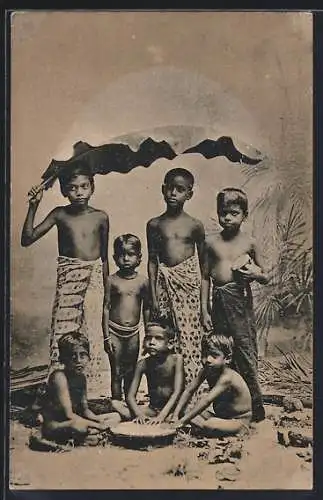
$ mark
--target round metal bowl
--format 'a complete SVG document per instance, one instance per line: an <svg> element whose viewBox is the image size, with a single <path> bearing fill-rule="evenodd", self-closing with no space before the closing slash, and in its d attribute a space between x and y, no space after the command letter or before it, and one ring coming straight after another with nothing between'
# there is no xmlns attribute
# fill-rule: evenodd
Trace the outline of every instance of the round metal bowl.
<svg viewBox="0 0 323 500"><path fill-rule="evenodd" d="M114 444L128 448L138 449L150 447L161 447L171 445L176 434L176 430L162 425L159 426L143 424L139 424L131 422L123 422L110 429L111 435L111 440Z"/></svg>

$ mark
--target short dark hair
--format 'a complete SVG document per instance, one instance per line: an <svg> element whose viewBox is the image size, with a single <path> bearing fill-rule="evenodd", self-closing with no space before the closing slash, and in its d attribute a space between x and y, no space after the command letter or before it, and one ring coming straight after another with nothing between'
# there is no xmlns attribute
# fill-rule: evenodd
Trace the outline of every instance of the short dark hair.
<svg viewBox="0 0 323 500"><path fill-rule="evenodd" d="M211 333L203 336L201 344L202 355L208 353L212 353L212 351L217 350L222 351L224 358L232 358L233 350L233 338L225 335Z"/></svg>
<svg viewBox="0 0 323 500"><path fill-rule="evenodd" d="M130 245L135 251L138 255L139 256L141 256L141 242L139 238L135 235L129 233L118 236L114 241L114 251L115 255L119 255L124 245Z"/></svg>
<svg viewBox="0 0 323 500"><path fill-rule="evenodd" d="M173 180L176 176L180 176L187 180L190 186L190 188L193 188L195 180L193 174L189 171L187 169L181 168L176 168L169 170L166 174L164 178L164 184L167 184Z"/></svg>
<svg viewBox="0 0 323 500"><path fill-rule="evenodd" d="M223 207L229 204L235 204L239 205L244 214L244 215L248 215L248 199L246 193L242 190L238 188L229 187L222 190L218 193L217 198L217 212L219 213Z"/></svg>
<svg viewBox="0 0 323 500"><path fill-rule="evenodd" d="M166 318L162 317L157 320L151 321L147 323L146 327L146 331L151 327L158 327L162 329L163 329L167 336L168 340L174 340L175 338L175 334L174 329L171 324L169 320Z"/></svg>
<svg viewBox="0 0 323 500"><path fill-rule="evenodd" d="M67 191L67 187L71 180L75 178L76 176L81 175L88 177L91 185L92 191L94 190L94 175L90 167L86 164L80 160L78 160L73 162L73 165L62 167L62 169L58 176L60 184L61 193L66 197Z"/></svg>
<svg viewBox="0 0 323 500"><path fill-rule="evenodd" d="M90 358L90 352L89 341L87 337L83 334L75 332L72 333L68 333L61 336L58 341L58 346L60 359L63 364L70 360L73 347L78 346L82 347L87 353Z"/></svg>

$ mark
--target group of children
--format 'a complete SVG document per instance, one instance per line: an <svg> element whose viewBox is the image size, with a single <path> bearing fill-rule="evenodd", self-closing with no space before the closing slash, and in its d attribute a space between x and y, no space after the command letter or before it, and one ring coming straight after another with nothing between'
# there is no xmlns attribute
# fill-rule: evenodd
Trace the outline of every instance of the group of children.
<svg viewBox="0 0 323 500"><path fill-rule="evenodd" d="M193 195L194 177L187 169L176 168L167 172L162 187L166 208L165 213L147 222L148 279L137 272L142 257L140 239L132 234L124 234L115 239L113 257L118 268L116 273L109 275L108 254L109 218L105 212L90 207L88 203L94 191L94 176L85 164L75 162L74 168L69 168L59 177L61 192L69 201L68 205L55 208L40 224L34 227L34 220L43 192L33 187L29 193L29 207L22 233L21 244L28 246L43 236L55 225L58 232L58 261L56 294L53 311L50 345L50 367L46 395L42 412L44 437L55 440L73 436L91 436L124 419L157 424L167 421L176 428L188 424L206 433L235 433L251 421L259 422L265 418L257 371L257 342L250 284L253 280L263 284L268 282L255 241L240 229L248 214L247 194L236 188L223 189L217 196L217 210L222 232L206 238L203 223L184 212L184 205ZM111 371L111 401L114 412L99 416L88 410L87 398L97 393L99 385L107 393L104 371L105 352L109 359ZM146 375L149 399L148 408L138 404L136 398L141 379ZM138 361L140 346L139 331L142 317L145 329L143 358ZM206 381L210 390L203 389Z"/></svg>

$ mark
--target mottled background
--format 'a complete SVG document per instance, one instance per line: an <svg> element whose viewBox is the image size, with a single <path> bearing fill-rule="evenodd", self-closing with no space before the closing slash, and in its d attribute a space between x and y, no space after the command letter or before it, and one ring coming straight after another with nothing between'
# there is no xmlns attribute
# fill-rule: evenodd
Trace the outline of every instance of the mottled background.
<svg viewBox="0 0 323 500"><path fill-rule="evenodd" d="M19 12L12 16L12 139L11 147L12 197L11 293L12 297L12 366L17 367L47 362L48 335L55 284L57 246L55 229L30 248L20 248L20 234L27 208L27 190L37 182L51 160L68 158L76 141L83 140L95 145L123 138L130 144L137 145L139 139L150 135L158 139L169 139L179 151L204 138L231 135L243 146L250 145L268 156L265 173L247 184L246 188L252 204L263 196L272 196L272 206L280 202L280 197L297 196L303 204L309 241L311 237L312 167L312 15L307 13L202 12L198 13L116 12ZM146 267L145 221L164 210L160 189L164 174L169 168L178 165L191 169L196 177L195 195L186 207L189 212L203 220L208 230L214 227L215 192L227 185L243 186L247 178L243 169L222 158L207 160L198 155L188 155L171 162L159 160L149 169L139 168L125 176L117 173L97 177L93 205L109 212L111 224L110 249L114 237L124 232L133 232L142 238L144 246L142 272ZM268 245L268 235L275 239L275 222L268 225L251 209L249 227L261 241L268 260L275 247ZM45 193L35 221L39 221L57 204L64 203L57 185Z"/></svg>

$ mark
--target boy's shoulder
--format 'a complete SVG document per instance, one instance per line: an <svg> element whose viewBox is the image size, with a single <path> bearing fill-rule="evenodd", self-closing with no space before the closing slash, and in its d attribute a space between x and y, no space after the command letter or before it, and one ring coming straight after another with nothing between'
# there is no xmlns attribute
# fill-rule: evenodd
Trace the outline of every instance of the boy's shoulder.
<svg viewBox="0 0 323 500"><path fill-rule="evenodd" d="M96 207L89 206L90 211L94 214L96 214L100 219L101 217L103 221L104 220L108 219L108 215L104 210L95 208Z"/></svg>
<svg viewBox="0 0 323 500"><path fill-rule="evenodd" d="M63 380L67 380L67 377L64 369L62 368L57 368L49 375L48 380L48 384L53 384L58 383Z"/></svg>
<svg viewBox="0 0 323 500"><path fill-rule="evenodd" d="M148 277L146 275L139 273L137 274L137 278L141 285L144 286L148 284L149 282Z"/></svg>
<svg viewBox="0 0 323 500"><path fill-rule="evenodd" d="M223 240L222 233L222 231L217 231L217 232L209 234L206 235L205 239L205 243L207 247L214 247Z"/></svg>
<svg viewBox="0 0 323 500"><path fill-rule="evenodd" d="M221 379L223 383L227 385L228 387L239 386L242 384L244 384L244 380L242 376L234 369L229 367L227 367L222 375Z"/></svg>
<svg viewBox="0 0 323 500"><path fill-rule="evenodd" d="M148 220L147 225L148 228L154 228L158 227L163 217L162 213L161 215L154 217Z"/></svg>
<svg viewBox="0 0 323 500"><path fill-rule="evenodd" d="M204 229L204 225L203 224L198 218L194 217L186 212L183 211L183 216L185 217L187 221L191 223L193 227Z"/></svg>

